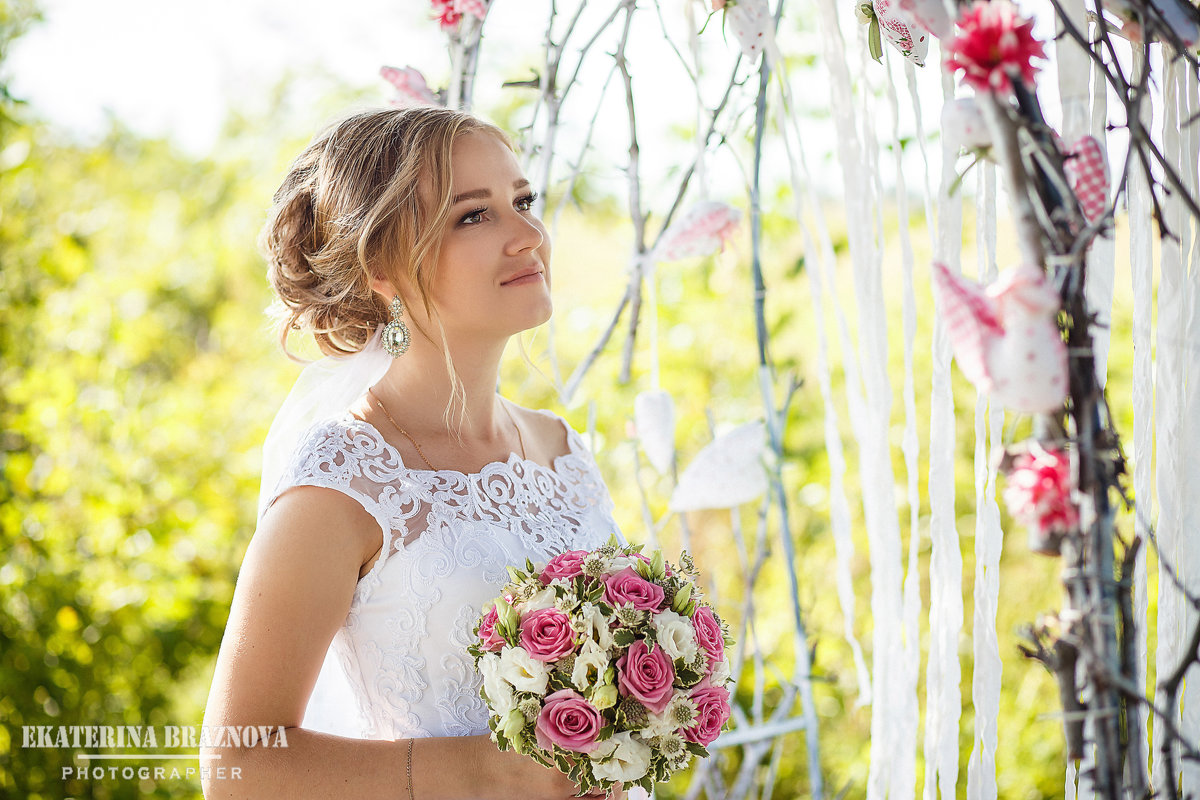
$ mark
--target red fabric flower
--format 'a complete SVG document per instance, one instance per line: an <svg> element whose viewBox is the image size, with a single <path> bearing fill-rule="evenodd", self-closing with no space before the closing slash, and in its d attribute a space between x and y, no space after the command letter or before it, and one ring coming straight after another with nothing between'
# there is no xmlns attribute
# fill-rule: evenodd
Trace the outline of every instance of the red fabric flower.
<svg viewBox="0 0 1200 800"><path fill-rule="evenodd" d="M1051 533L1068 533L1078 525L1078 513L1071 499L1071 469L1068 457L1059 450L1051 449L1024 453L1015 458L1007 479L1004 498L1010 514L1033 532L1044 537Z"/></svg>
<svg viewBox="0 0 1200 800"><path fill-rule="evenodd" d="M947 70L963 70L965 82L979 91L1012 92L1012 86L1009 73L1018 73L1025 82L1032 82L1037 69L1030 61L1034 58L1045 58L1043 44L1032 37L1033 21L1019 16L1015 5L1009 0L978 0L964 12L958 21L959 31L947 48L949 54L944 63Z"/></svg>

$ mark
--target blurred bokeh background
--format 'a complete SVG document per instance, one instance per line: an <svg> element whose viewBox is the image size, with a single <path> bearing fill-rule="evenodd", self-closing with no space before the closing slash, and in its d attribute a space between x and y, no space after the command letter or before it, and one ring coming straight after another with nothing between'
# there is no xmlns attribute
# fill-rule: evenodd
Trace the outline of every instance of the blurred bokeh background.
<svg viewBox="0 0 1200 800"><path fill-rule="evenodd" d="M0 552L0 797L196 798L198 780L62 781L72 751L22 748L19 731L27 725L198 725L242 554L253 531L261 441L300 366L282 357L265 311L271 299L254 239L285 166L322 123L353 108L386 102L379 64L436 62L439 32L418 4L353 2L333 13L326 4L125 4L0 0ZM660 271L657 292L659 382L677 398L679 453L694 453L712 438L711 424L743 422L760 416L747 242L742 237L727 252ZM865 794L871 712L859 705L830 572L833 561L821 401L813 382L802 386L790 411L784 478L798 508L791 527L801 555L801 600L813 645L826 784L855 798ZM1056 797L1062 793L1061 741L1051 678L1015 657L1018 627L1056 604L1056 564L1032 556L1011 536L1005 548L998 629L1006 662L998 760L1002 798ZM622 293L630 235L619 194L599 171L588 176L558 225L555 252L556 331L523 337L535 365L548 372L547 346L568 369L585 357ZM619 383L619 340L614 338L571 408L559 405L554 385L510 348L503 390L521 404L552 408L586 431L615 496L622 529L637 542L665 512L670 483L639 459L631 425L634 398L652 379L640 361L629 383ZM805 256L785 192L764 198L768 311L777 364L807 380L816 342L804 278ZM719 567L736 559L726 511L690 514L693 547L719 598L736 598L741 579ZM761 647L787 651L790 633L785 572L770 562L760 581L769 611L758 632ZM1117 345L1130 328L1129 307L1117 300L1109 383L1113 396L1127 396L1131 348ZM806 786L802 738L786 740L777 797L799 796ZM478 110L506 125L520 117L522 101L499 93L482 98ZM963 773L970 750L970 641L963 639ZM972 441L959 438L961 510L973 503ZM869 595L865 534L855 525L860 546L854 569L860 603ZM692 133L663 126L661 148L685 147ZM928 362L931 320L919 318L917 359ZM672 559L678 554L679 526L670 523L658 534ZM955 375L959 408L972 408L975 392ZM843 225L836 196L826 209L835 237ZM919 264L928 262L923 231L913 230ZM526 76L519 55L501 78ZM964 575L974 572L970 544L964 539ZM679 797L684 779L659 791L663 798ZM918 389L918 418L928 419L928 405ZM899 287L897 270L887 269L885 285ZM869 620L859 620L859 638L868 643ZM1113 408L1126 428L1129 416L1119 401ZM900 364L899 336L891 338L892 356ZM959 520L965 538L974 529L970 517ZM899 290L887 300L899 317ZM741 516L752 529L754 505Z"/></svg>

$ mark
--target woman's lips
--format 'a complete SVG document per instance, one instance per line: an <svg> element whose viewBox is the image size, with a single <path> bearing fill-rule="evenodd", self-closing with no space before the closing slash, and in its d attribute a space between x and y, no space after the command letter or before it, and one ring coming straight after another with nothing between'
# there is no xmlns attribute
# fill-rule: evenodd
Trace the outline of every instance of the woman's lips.
<svg viewBox="0 0 1200 800"><path fill-rule="evenodd" d="M515 286L538 282L542 282L544 280L544 276L542 272L537 272L508 281L502 284L502 286Z"/></svg>

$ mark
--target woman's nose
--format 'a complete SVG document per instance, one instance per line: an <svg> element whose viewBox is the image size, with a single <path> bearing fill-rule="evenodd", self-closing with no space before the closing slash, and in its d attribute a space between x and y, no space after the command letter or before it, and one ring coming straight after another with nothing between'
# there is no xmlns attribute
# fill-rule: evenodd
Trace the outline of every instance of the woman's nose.
<svg viewBox="0 0 1200 800"><path fill-rule="evenodd" d="M536 249L542 245L545 237L540 221L535 217L519 214L514 218L513 227L509 241L509 248L513 253L518 253Z"/></svg>

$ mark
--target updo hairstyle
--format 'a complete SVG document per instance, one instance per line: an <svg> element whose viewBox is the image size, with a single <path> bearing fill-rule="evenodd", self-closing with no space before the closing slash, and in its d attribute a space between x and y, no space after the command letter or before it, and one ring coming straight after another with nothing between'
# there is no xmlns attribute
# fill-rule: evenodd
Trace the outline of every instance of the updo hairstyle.
<svg viewBox="0 0 1200 800"><path fill-rule="evenodd" d="M398 286L402 275L415 287L428 316L442 326L429 297L451 204L451 149L458 136L477 131L489 132L511 148L511 142L502 130L465 112L437 107L369 110L336 122L317 135L294 162L277 192L259 243L268 261L268 278L280 302L280 342L287 353L289 333L294 330L310 331L325 355L346 355L359 351L388 317L388 304L371 289L371 277L383 277ZM423 183L428 193L424 198L419 190Z"/></svg>

